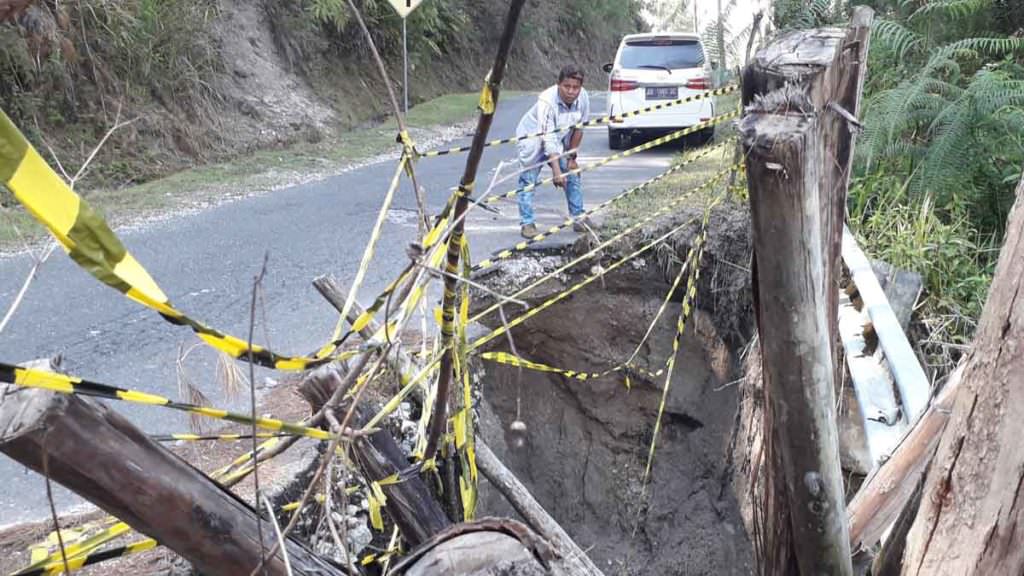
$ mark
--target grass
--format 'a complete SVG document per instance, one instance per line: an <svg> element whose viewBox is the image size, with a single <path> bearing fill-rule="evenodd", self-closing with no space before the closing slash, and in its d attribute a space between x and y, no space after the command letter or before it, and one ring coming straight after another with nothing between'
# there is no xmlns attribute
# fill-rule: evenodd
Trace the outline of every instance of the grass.
<svg viewBox="0 0 1024 576"><path fill-rule="evenodd" d="M142 184L113 189L100 189L84 192L83 196L113 223L130 221L142 216L164 213L250 192L269 190L302 180L324 177L347 165L400 149L395 140L397 127L393 117L372 127L353 130L316 144L304 143L281 149L260 151L225 162L197 167ZM410 108L407 123L414 139L437 136L436 128L469 120L476 115L477 92L442 96ZM0 219L0 249L15 248L24 242L38 240L45 232L20 206L4 210ZM506 96L516 94L507 90Z"/></svg>
<svg viewBox="0 0 1024 576"><path fill-rule="evenodd" d="M723 170L732 162L733 146L725 145L720 150L712 152L681 170L652 185L613 204L609 208L602 227L603 235L611 236L618 233L653 213L669 205L682 196L691 194L693 189L699 186ZM710 187L702 190L683 204L702 206L708 200L722 193L727 185L728 180L724 179ZM705 152L707 148L685 149L675 162L682 162L698 154ZM722 141L716 137L716 143Z"/></svg>

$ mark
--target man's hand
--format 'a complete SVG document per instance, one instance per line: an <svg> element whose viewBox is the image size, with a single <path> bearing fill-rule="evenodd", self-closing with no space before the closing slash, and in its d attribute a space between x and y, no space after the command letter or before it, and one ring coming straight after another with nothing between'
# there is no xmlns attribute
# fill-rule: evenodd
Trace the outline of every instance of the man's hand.
<svg viewBox="0 0 1024 576"><path fill-rule="evenodd" d="M556 188L564 188L566 184L566 178L561 171L559 159L559 154L552 154L548 156L548 162L553 174L553 183Z"/></svg>
<svg viewBox="0 0 1024 576"><path fill-rule="evenodd" d="M579 168L576 157L570 157L567 163L567 166L568 170L573 171L578 170Z"/></svg>

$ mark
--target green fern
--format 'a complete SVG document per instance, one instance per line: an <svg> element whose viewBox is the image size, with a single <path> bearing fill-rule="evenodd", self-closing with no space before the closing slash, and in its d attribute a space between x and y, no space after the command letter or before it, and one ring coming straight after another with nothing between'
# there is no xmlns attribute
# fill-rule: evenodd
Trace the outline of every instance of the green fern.
<svg viewBox="0 0 1024 576"><path fill-rule="evenodd" d="M991 7L992 5L992 0L946 0L942 1L931 1L924 4L918 8L910 15L909 20L911 21L925 17L945 17L953 20L966 18Z"/></svg>
<svg viewBox="0 0 1024 576"><path fill-rule="evenodd" d="M909 53L920 49L923 44L923 39L919 34L897 22L890 20L876 20L873 26L872 35L872 41L884 43L897 53L901 60L907 58Z"/></svg>
<svg viewBox="0 0 1024 576"><path fill-rule="evenodd" d="M773 4L773 11L772 22L776 28L783 31L816 28L836 24L843 19L847 11L847 2L840 0L776 0Z"/></svg>

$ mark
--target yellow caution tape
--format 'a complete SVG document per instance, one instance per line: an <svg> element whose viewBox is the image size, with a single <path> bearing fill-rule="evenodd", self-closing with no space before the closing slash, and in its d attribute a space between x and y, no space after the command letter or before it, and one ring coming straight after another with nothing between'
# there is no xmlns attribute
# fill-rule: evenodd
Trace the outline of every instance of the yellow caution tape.
<svg viewBox="0 0 1024 576"><path fill-rule="evenodd" d="M355 276L345 301L337 324L329 344L318 352L318 355L327 355L333 350L334 342L338 341L345 323L373 258L376 246L381 236L383 226L392 203L395 193L399 186L402 171L409 161L409 155L403 154L396 169L379 211ZM408 139L408 134L403 131L404 139Z"/></svg>
<svg viewBox="0 0 1024 576"><path fill-rule="evenodd" d="M495 111L496 107L490 79L490 74L489 72L484 81L479 98L478 107L483 115L493 115ZM431 154L434 155L441 155L439 154Z"/></svg>
<svg viewBox="0 0 1024 576"><path fill-rule="evenodd" d="M24 368L0 362L0 382L9 382L23 387L45 389L65 394L75 394L163 407L192 413L216 419L226 420L238 423L257 426L264 429L304 436L320 440L328 440L333 437L326 431L270 418L257 418L220 409L173 401L168 398L143 392L121 388L61 374Z"/></svg>
<svg viewBox="0 0 1024 576"><path fill-rule="evenodd" d="M624 384L628 390L631 386L628 370L639 370L632 365L634 359L650 337L682 279L689 271L692 276L692 270L694 258L705 242L707 229L705 225L695 239L684 264L674 279L640 342L636 346L632 354L625 360L616 364L601 372L589 372L558 368L545 364L530 361L503 351L482 353L479 357L493 362L536 371L556 374L581 381L586 381L601 378L617 372L627 372Z"/></svg>
<svg viewBox="0 0 1024 576"><path fill-rule="evenodd" d="M474 272L495 266L498 261L509 258L518 253L529 249L532 245L545 239L556 233L568 228L577 222L618 202L631 196L653 184L683 169L732 142L723 142L723 143L710 147L689 159L672 167L652 178L635 186L587 211L576 217L571 217L525 241L521 241L511 247L496 251L491 258L481 261L472 268Z"/></svg>
<svg viewBox="0 0 1024 576"><path fill-rule="evenodd" d="M613 162L679 139L736 117L740 114L738 110L712 117L710 120L682 129L619 153L608 156L599 161L561 173L566 177L580 174L595 169ZM521 193L530 191L554 182L555 176L548 178L526 186L512 190L506 193L489 197L481 203L485 205L494 204L502 200L507 200L515 198Z"/></svg>
<svg viewBox="0 0 1024 576"><path fill-rule="evenodd" d="M703 240L694 246L697 250L692 271L688 279L686 292L680 306L680 312L677 322L677 329L673 340L672 351L667 360L665 368L665 379L656 420L642 482L643 489L645 490L649 479L658 438L671 384L674 365L685 329L687 320L691 315L693 303L697 295L697 289L700 273L700 263L703 254L704 244ZM707 230L711 209L719 201L717 200L709 205L705 211L703 229Z"/></svg>
<svg viewBox="0 0 1024 576"><path fill-rule="evenodd" d="M416 374L403 383L401 388L370 420L362 429L366 430L373 429L387 416L397 410L399 405L411 395L415 389L438 368L443 349L434 355L434 359L421 368ZM669 206L634 224L628 229L601 244L591 251L569 262L557 270L513 294L511 297L517 297L535 288L543 282L562 272L570 266L583 260L612 243L622 239L652 218L661 215L681 202L686 198L681 198L672 202ZM611 264L604 272L610 272L624 263L642 254L684 228L690 222L685 222L665 235L659 237L638 250ZM469 346L468 352L472 353L480 346L504 333L504 326L479 338ZM563 299L573 292L596 280L600 276L593 276L584 280L583 285L573 286L552 298ZM709 187L728 172L728 168L709 179L690 192L695 192ZM470 318L470 322L477 322L485 316L498 310L500 304L496 303ZM545 307L555 304L550 299ZM520 323L527 319L521 318Z"/></svg>
<svg viewBox="0 0 1024 576"><path fill-rule="evenodd" d="M250 347L246 341L218 331L176 309L149 273L127 250L103 218L83 199L69 188L30 144L4 113L0 110L0 184L6 185L27 210L46 227L74 261L97 279L137 302L157 312L172 324L189 326L203 342L235 358L252 357L253 361L265 367L294 371L306 369L330 361L335 348L327 345L314 355L293 357L279 354L257 345Z"/></svg>
<svg viewBox="0 0 1024 576"><path fill-rule="evenodd" d="M94 554L71 556L67 556L67 568L73 571L111 559L139 553L158 546L155 540L147 538L133 543ZM58 551L58 558L40 566L28 567L11 575L12 576L54 576L65 573L65 562Z"/></svg>
<svg viewBox="0 0 1024 576"><path fill-rule="evenodd" d="M579 129L590 126L612 123L628 118L704 99L728 94L738 90L738 85L732 85L696 95L662 103L616 115L607 115L586 121L544 132L538 132L521 136L492 140L485 143L485 147L490 147L512 143L559 133L574 129ZM470 150L472 146L463 146L440 150L419 153L420 157L433 157L466 152ZM481 109L484 110L483 101L483 94L481 94Z"/></svg>
<svg viewBox="0 0 1024 576"><path fill-rule="evenodd" d="M515 292L508 298L518 298L545 282L556 277L566 270L584 260L593 256L612 244L619 241L648 223L674 210L692 194L713 186L730 172L727 167L687 193L672 200L662 207L623 230L582 255L563 265ZM476 322L496 311L501 306L501 302L497 302L473 316L469 321ZM476 348L471 346L471 350Z"/></svg>

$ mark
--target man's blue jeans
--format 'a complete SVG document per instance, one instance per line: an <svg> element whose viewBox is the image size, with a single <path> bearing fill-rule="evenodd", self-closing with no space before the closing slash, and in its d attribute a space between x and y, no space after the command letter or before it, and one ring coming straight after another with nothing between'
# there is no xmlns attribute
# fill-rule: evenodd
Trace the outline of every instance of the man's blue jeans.
<svg viewBox="0 0 1024 576"><path fill-rule="evenodd" d="M533 208L533 202L534 190L522 191L526 186L537 183L543 165L520 173L518 181L518 203L521 226L534 224L535 220ZM565 194L570 215L576 217L583 213L582 183L580 174L573 174L566 178ZM568 159L563 157L559 160L562 173L568 171Z"/></svg>

